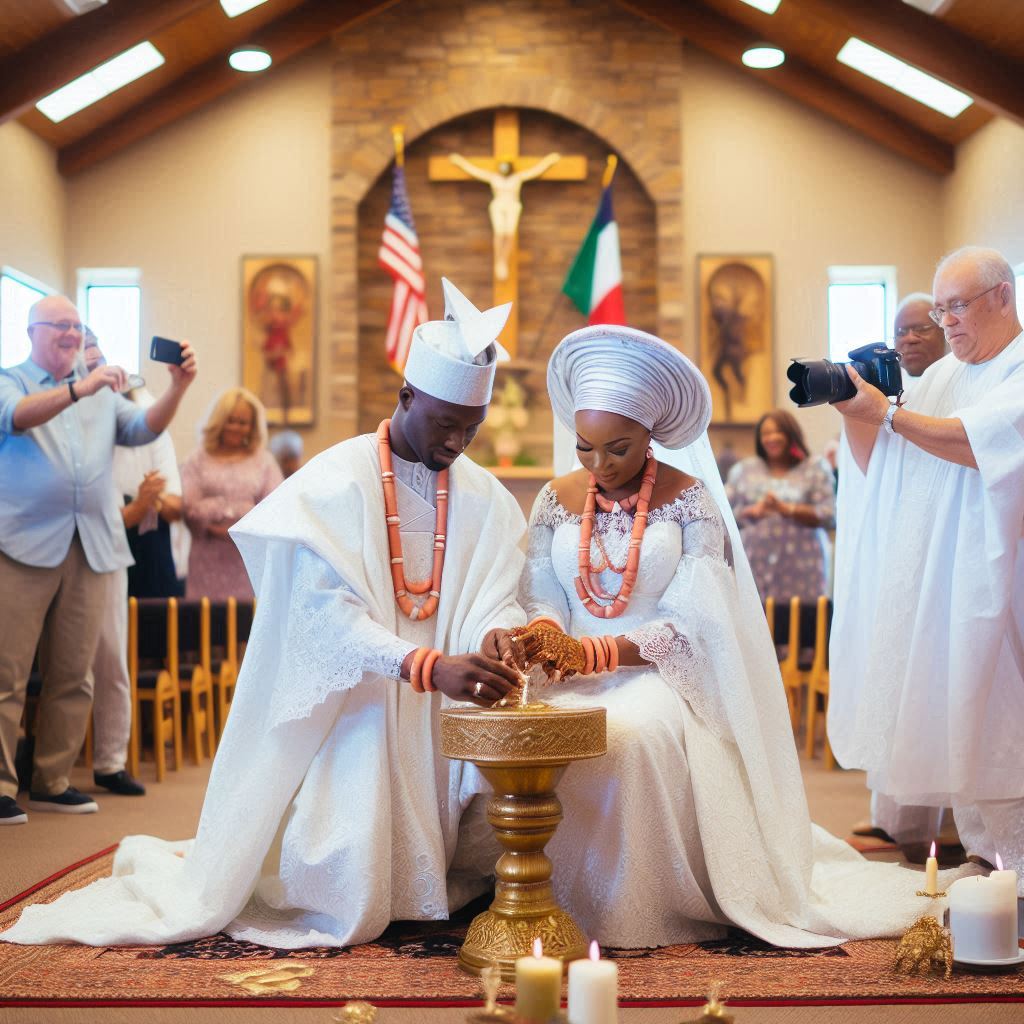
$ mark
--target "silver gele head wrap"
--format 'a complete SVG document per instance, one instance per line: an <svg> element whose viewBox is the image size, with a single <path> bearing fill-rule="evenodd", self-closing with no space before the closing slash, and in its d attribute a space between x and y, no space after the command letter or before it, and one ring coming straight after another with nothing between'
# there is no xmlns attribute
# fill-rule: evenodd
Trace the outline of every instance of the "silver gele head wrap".
<svg viewBox="0 0 1024 1024"><path fill-rule="evenodd" d="M567 335L552 352L547 371L547 387L554 414L571 431L575 431L574 413L581 410L596 410L619 414L643 425L662 446L671 449L685 448L706 432L711 416L711 397L708 384L694 363L668 343L646 332L618 325L592 325Z"/></svg>
<svg viewBox="0 0 1024 1024"><path fill-rule="evenodd" d="M445 320L422 323L414 331L404 375L408 384L436 398L457 405L471 407L486 406L490 401L497 362L509 360L509 354L497 340L506 323L511 307L511 302L483 311L477 309L449 280L442 278L445 301Z"/></svg>

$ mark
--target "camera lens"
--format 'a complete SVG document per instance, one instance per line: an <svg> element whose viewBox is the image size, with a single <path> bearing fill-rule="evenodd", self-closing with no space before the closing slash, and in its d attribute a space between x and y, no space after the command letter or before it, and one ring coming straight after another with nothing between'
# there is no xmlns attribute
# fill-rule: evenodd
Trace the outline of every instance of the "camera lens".
<svg viewBox="0 0 1024 1024"><path fill-rule="evenodd" d="M822 359L818 360L794 359L787 371L787 377L794 385L789 394L790 399L799 407L803 408L841 401L851 398L857 392L845 369L845 364Z"/></svg>

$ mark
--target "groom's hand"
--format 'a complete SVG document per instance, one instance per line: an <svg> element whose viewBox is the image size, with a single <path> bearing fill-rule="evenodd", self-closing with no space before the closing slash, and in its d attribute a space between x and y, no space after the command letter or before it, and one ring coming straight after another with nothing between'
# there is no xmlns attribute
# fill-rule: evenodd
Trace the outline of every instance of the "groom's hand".
<svg viewBox="0 0 1024 1024"><path fill-rule="evenodd" d="M481 645L481 653L486 657L497 660L510 667L525 670L528 666L522 646L512 635L508 629L496 628L489 631L485 636Z"/></svg>
<svg viewBox="0 0 1024 1024"><path fill-rule="evenodd" d="M454 700L471 702L483 707L489 707L506 697L520 686L520 677L515 669L481 653L441 656L432 667L432 682L436 688Z"/></svg>

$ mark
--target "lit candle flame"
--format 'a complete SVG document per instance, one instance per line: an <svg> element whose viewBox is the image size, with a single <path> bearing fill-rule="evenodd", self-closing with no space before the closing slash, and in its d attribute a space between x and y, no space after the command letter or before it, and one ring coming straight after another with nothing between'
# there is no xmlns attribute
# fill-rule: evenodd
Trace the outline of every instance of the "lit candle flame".
<svg viewBox="0 0 1024 1024"><path fill-rule="evenodd" d="M543 954L542 942L540 937L535 937L533 941L532 951L535 958L541 958Z"/></svg>
<svg viewBox="0 0 1024 1024"><path fill-rule="evenodd" d="M997 870L1001 871L1004 870L1004 866L1000 856L997 852L996 857L996 864Z"/></svg>
<svg viewBox="0 0 1024 1024"><path fill-rule="evenodd" d="M930 852L929 857L936 857L936 842L933 840L931 844Z"/></svg>
<svg viewBox="0 0 1024 1024"><path fill-rule="evenodd" d="M589 959L596 962L600 959L600 955L598 943L594 939L589 946Z"/></svg>

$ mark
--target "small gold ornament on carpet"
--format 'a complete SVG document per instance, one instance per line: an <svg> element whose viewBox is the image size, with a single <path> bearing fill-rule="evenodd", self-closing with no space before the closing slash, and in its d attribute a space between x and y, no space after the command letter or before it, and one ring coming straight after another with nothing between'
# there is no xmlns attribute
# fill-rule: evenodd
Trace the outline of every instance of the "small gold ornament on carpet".
<svg viewBox="0 0 1024 1024"><path fill-rule="evenodd" d="M733 1024L734 1016L726 1012L726 1005L720 998L722 984L718 981L714 981L711 986L707 1000L700 1016L691 1022L682 1022L682 1024Z"/></svg>
<svg viewBox="0 0 1024 1024"><path fill-rule="evenodd" d="M378 1016L377 1008L370 1003L363 1001L353 1001L345 1004L337 1014L332 1016L332 1020L341 1024L374 1024Z"/></svg>
<svg viewBox="0 0 1024 1024"><path fill-rule="evenodd" d="M300 961L278 960L242 971L218 976L223 980L240 987L251 995L268 995L283 992L294 992L301 986L302 980L315 974L314 968Z"/></svg>
<svg viewBox="0 0 1024 1024"><path fill-rule="evenodd" d="M466 1018L467 1024L514 1024L515 1016L510 1009L498 1005L497 1000L498 994L502 981L501 968L496 964L492 964L480 970L480 978L485 1004L482 1009L475 1009L468 1014Z"/></svg>
<svg viewBox="0 0 1024 1024"><path fill-rule="evenodd" d="M894 972L906 974L930 974L933 969L944 970L943 977L948 980L952 975L953 951L950 931L941 926L934 916L927 914L918 919L900 940L893 963Z"/></svg>

